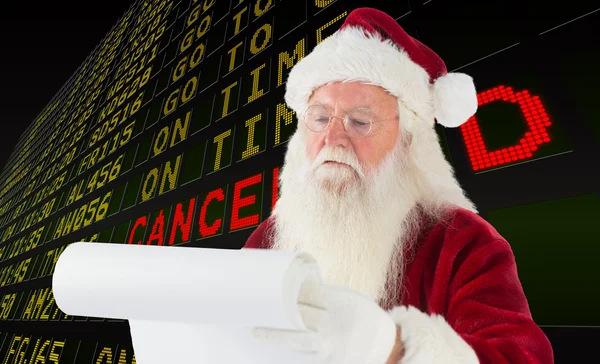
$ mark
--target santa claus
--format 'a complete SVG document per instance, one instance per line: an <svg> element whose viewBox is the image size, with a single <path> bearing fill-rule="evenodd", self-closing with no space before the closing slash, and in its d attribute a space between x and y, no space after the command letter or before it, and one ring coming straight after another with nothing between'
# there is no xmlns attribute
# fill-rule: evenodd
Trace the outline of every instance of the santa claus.
<svg viewBox="0 0 600 364"><path fill-rule="evenodd" d="M553 363L552 349L545 335L533 320L518 276L514 257L509 244L491 225L477 215L476 209L456 180L451 167L444 157L434 127L435 121L446 127L458 127L477 111L477 98L472 78L464 74L448 73L442 60L430 49L409 35L388 15L375 9L359 8L350 13L342 27L294 66L287 81L285 101L298 115L299 127L289 142L280 179L281 195L271 216L254 231L244 247L308 252L317 259L326 285L305 285L299 299L308 332L289 332L267 328L256 329L256 337L311 353L320 363Z"/></svg>

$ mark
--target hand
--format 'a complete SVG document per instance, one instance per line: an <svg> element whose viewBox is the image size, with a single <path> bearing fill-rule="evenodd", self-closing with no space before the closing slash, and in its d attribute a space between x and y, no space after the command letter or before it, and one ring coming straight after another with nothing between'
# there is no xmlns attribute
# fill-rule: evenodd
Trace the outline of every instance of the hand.
<svg viewBox="0 0 600 364"><path fill-rule="evenodd" d="M359 293L346 288L308 282L303 285L298 302L301 315L304 323L309 331L298 331L264 328L255 328L254 335L257 339L277 344L283 344L302 352L311 354L319 363L340 364L385 364L392 357L393 351L396 347L397 327L390 315L377 305L377 303Z"/></svg>

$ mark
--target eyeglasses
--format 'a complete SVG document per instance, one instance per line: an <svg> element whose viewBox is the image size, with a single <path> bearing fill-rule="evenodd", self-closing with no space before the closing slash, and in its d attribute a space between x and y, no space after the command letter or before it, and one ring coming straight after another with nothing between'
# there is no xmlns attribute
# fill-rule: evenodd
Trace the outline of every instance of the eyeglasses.
<svg viewBox="0 0 600 364"><path fill-rule="evenodd" d="M345 130L349 137L354 138L362 138L368 136L374 130L373 125L385 120L397 118L397 115L393 117L384 119L378 119L373 112L367 109L361 108L354 109L348 112L344 118L332 115L330 111L322 105L315 104L308 107L303 115L304 121L309 130L317 133L321 133L328 129L332 122L332 119L342 119Z"/></svg>

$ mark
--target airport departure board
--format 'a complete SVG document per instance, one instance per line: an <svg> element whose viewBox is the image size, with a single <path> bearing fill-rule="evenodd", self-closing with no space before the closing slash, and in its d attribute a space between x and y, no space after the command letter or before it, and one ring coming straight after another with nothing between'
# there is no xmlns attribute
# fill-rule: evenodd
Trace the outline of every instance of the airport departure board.
<svg viewBox="0 0 600 364"><path fill-rule="evenodd" d="M457 177L482 214L511 243L534 318L553 339L554 328L600 326L600 295L593 288L600 271L596 260L600 252L598 150L600 118L594 88L600 81L593 71L600 51L590 39L600 20L592 2L552 5L540 0L503 2L415 0L140 0L135 2L24 132L0 175L0 363L135 363L128 324L122 320L67 316L55 306L51 285L55 262L68 244L78 241L233 249L240 249L255 227L268 217L278 197L277 181L288 140L298 125L296 115L283 103L285 81L291 67L338 28L352 9L363 6L379 8L394 17L407 31L440 54L450 70L473 75L478 91L479 112L458 129L436 127L445 153L455 169Z"/></svg>

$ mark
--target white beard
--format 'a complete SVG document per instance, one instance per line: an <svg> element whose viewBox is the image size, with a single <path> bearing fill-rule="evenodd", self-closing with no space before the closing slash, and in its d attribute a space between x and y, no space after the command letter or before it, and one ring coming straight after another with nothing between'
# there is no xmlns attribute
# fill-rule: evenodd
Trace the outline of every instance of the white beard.
<svg viewBox="0 0 600 364"><path fill-rule="evenodd" d="M377 301L399 295L396 291L402 284L404 244L406 233L419 225L415 214L409 214L418 200L414 179L410 177L410 169L407 163L408 157L400 149L400 142L375 171L365 171L352 152L324 147L314 163L310 163L306 155L303 137L298 131L290 141L280 181L281 195L273 212L275 223L273 248L288 251L304 251L315 257L320 267L324 282L353 289ZM355 169L333 165L322 165L323 160L335 160L352 165Z"/></svg>

